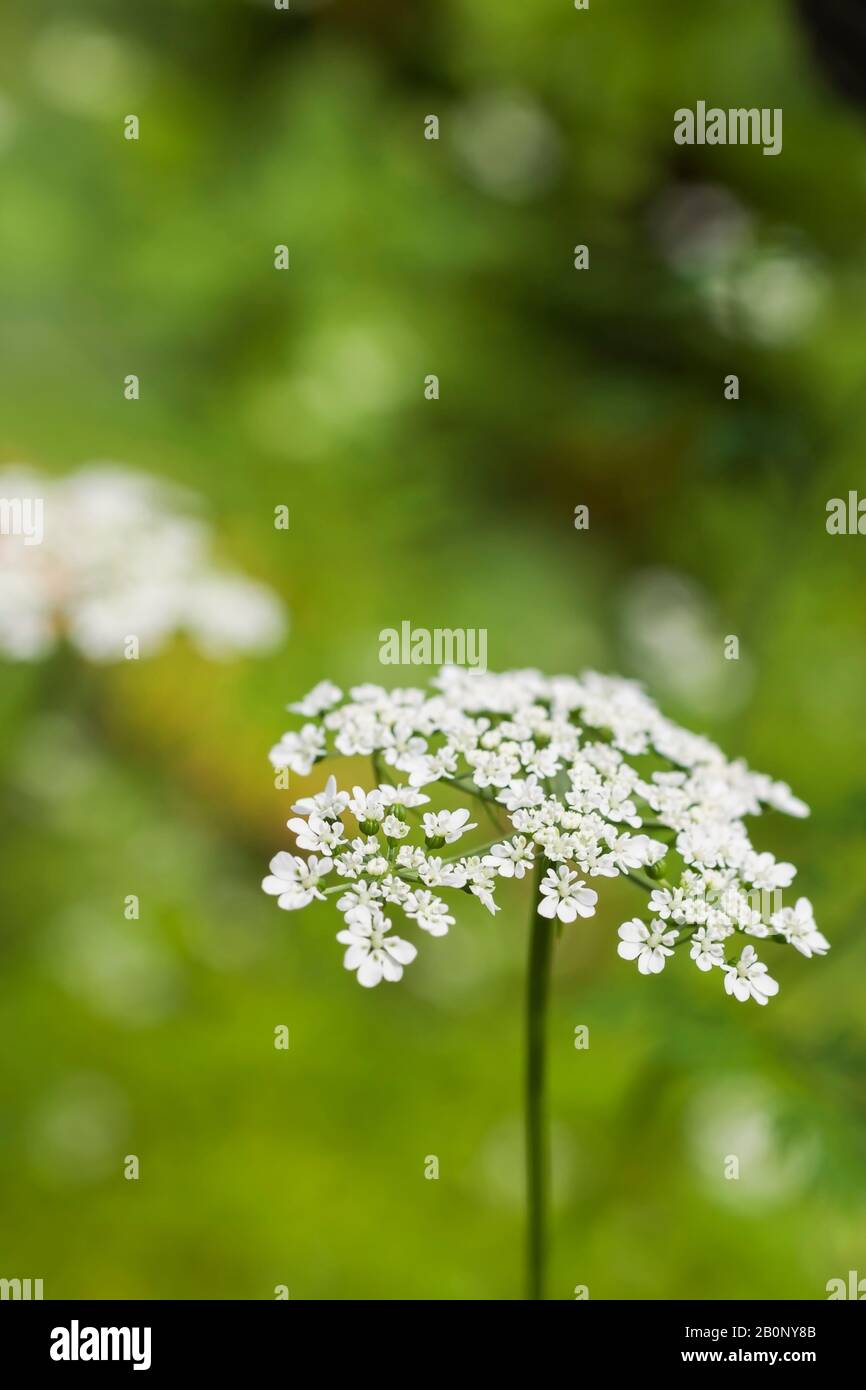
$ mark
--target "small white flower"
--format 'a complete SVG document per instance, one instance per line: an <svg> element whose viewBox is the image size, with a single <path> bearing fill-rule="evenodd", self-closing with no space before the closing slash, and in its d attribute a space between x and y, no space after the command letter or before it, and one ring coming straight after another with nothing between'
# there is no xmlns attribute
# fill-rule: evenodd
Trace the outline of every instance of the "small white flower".
<svg viewBox="0 0 866 1390"><path fill-rule="evenodd" d="M540 887L542 897L537 908L538 914L547 918L557 918L564 923L573 922L578 915L584 918L594 915L598 894L593 890L588 889L575 873L563 865L556 871L549 869Z"/></svg>
<svg viewBox="0 0 866 1390"><path fill-rule="evenodd" d="M500 909L495 901L494 894L496 879L495 871L484 863L480 856L470 856L460 862L460 871L465 875L465 882L471 893L479 899L484 907L494 916Z"/></svg>
<svg viewBox="0 0 866 1390"><path fill-rule="evenodd" d="M435 937L447 934L448 928L454 925L456 919L448 914L447 906L445 902L428 890L421 889L414 892L405 900L404 909L406 916L416 921L419 927Z"/></svg>
<svg viewBox="0 0 866 1390"><path fill-rule="evenodd" d="M661 921L653 920L649 928L637 917L619 926L618 932L620 943L617 949L621 958L631 961L636 960L641 974L659 974L664 968L667 958L673 955L673 946L679 934L678 930Z"/></svg>
<svg viewBox="0 0 866 1390"><path fill-rule="evenodd" d="M409 884L392 872L390 872L381 879L378 885L384 900L395 905L403 906L411 895L412 890Z"/></svg>
<svg viewBox="0 0 866 1390"><path fill-rule="evenodd" d="M701 927L696 930L691 941L690 956L701 971L708 971L714 966L724 966L724 947L712 928Z"/></svg>
<svg viewBox="0 0 866 1390"><path fill-rule="evenodd" d="M422 863L418 865L417 871L422 881L429 887L445 887L462 888L466 883L466 872L461 862L448 864L439 856L425 856Z"/></svg>
<svg viewBox="0 0 866 1390"><path fill-rule="evenodd" d="M560 767L559 757L555 749L549 746L538 748L531 740L521 744L520 755L524 766L531 776L546 779L555 777Z"/></svg>
<svg viewBox="0 0 866 1390"><path fill-rule="evenodd" d="M335 866L339 875L344 878L353 879L364 872L366 859L357 849L353 848L335 856Z"/></svg>
<svg viewBox="0 0 866 1390"><path fill-rule="evenodd" d="M308 905L314 898L323 899L323 895L317 888L318 881L332 871L333 863L331 859L312 856L307 860L281 850L270 862L271 874L263 879L262 888L268 895L277 896L279 908L294 910Z"/></svg>
<svg viewBox="0 0 866 1390"><path fill-rule="evenodd" d="M739 1001L744 1002L752 997L760 1005L766 1005L768 998L777 994L779 989L778 982L767 974L767 967L759 961L754 947L748 944L743 950L738 963L725 965L725 990Z"/></svg>
<svg viewBox="0 0 866 1390"><path fill-rule="evenodd" d="M493 845L489 853L483 857L483 863L494 870L501 877L522 879L527 869L532 867L534 849L524 836L516 836L512 840Z"/></svg>
<svg viewBox="0 0 866 1390"><path fill-rule="evenodd" d="M782 782L774 782L765 794L766 802L780 812L799 818L809 817L810 809L805 802L795 796L788 785Z"/></svg>
<svg viewBox="0 0 866 1390"><path fill-rule="evenodd" d="M545 799L545 794L535 775L531 775L526 779L513 779L503 791L499 792L496 799L503 804L509 812L521 809L527 809L542 804Z"/></svg>
<svg viewBox="0 0 866 1390"><path fill-rule="evenodd" d="M786 908L773 915L770 920L773 927L784 935L785 940L807 958L817 955L824 955L830 948L830 944L815 924L812 905L806 897L800 897L794 908Z"/></svg>
<svg viewBox="0 0 866 1390"><path fill-rule="evenodd" d="M618 869L623 872L633 869L639 869L649 864L654 864L665 855L665 847L652 840L645 834L631 835L625 833L618 836L612 836L608 843Z"/></svg>
<svg viewBox="0 0 866 1390"><path fill-rule="evenodd" d="M324 790L311 797L304 798L293 804L292 809L300 815L307 816L316 813L326 819L338 819L346 808L349 801L349 796L347 792L337 791L336 777L332 775L328 777Z"/></svg>
<svg viewBox="0 0 866 1390"><path fill-rule="evenodd" d="M404 844L399 847L396 860L398 868L411 872L418 873L427 866L427 855L422 847Z"/></svg>
<svg viewBox="0 0 866 1390"><path fill-rule="evenodd" d="M369 862L371 859L380 857L382 848L378 839L374 834L367 837L359 837L352 841L352 848L360 857L362 861Z"/></svg>
<svg viewBox="0 0 866 1390"><path fill-rule="evenodd" d="M378 883L368 884L365 880L361 880L352 888L339 897L336 904L339 911L344 914L354 908L361 906L371 908L378 906L382 890Z"/></svg>
<svg viewBox="0 0 866 1390"><path fill-rule="evenodd" d="M457 768L457 755L452 749L445 747L438 754L410 753L396 760L395 765L409 774L410 787L417 788L435 782L443 778L453 777Z"/></svg>
<svg viewBox="0 0 866 1390"><path fill-rule="evenodd" d="M401 807L405 809L415 808L430 801L430 797L415 788L401 785L397 786L385 783L378 790L385 807Z"/></svg>
<svg viewBox="0 0 866 1390"><path fill-rule="evenodd" d="M790 886L796 873L795 866L790 863L777 861L771 853L751 854L743 868L743 876L750 881L756 889L769 892Z"/></svg>
<svg viewBox="0 0 866 1390"><path fill-rule="evenodd" d="M336 704L342 697L342 692L339 687L327 680L323 680L316 685L301 701L291 704L287 707L290 711L302 714L307 717L316 717Z"/></svg>
<svg viewBox="0 0 866 1390"><path fill-rule="evenodd" d="M416 958L417 948L395 935L386 935L392 923L379 912L372 912L367 907L356 907L346 915L346 928L337 934L337 941L347 946L343 962L346 969L356 971L358 982L368 988L376 986L383 980L395 982L401 979L404 967Z"/></svg>
<svg viewBox="0 0 866 1390"><path fill-rule="evenodd" d="M348 808L360 823L382 822L386 813L384 800L381 792L378 788L367 792L359 786L354 786L353 795L348 804Z"/></svg>
<svg viewBox="0 0 866 1390"><path fill-rule="evenodd" d="M620 872L612 854L606 854L594 859L588 854L575 854L575 859L580 869L594 877L599 876L614 878L618 876Z"/></svg>
<svg viewBox="0 0 866 1390"><path fill-rule="evenodd" d="M314 813L307 820L297 817L288 821L287 826L297 837L297 843L299 848L311 851L324 851L329 853L344 842L344 829L341 822L326 820Z"/></svg>
<svg viewBox="0 0 866 1390"><path fill-rule="evenodd" d="M405 838L410 832L411 828L406 822L399 820L396 816L389 814L384 819L381 826L382 832L388 839L397 840Z"/></svg>
<svg viewBox="0 0 866 1390"><path fill-rule="evenodd" d="M318 758L324 755L325 747L325 731L315 724L307 724L298 732L286 732L279 743L272 748L269 755L270 761L275 768L287 768L301 776L307 776Z"/></svg>
<svg viewBox="0 0 866 1390"><path fill-rule="evenodd" d="M484 788L491 785L502 788L512 785L521 767L516 745L511 744L489 751L477 751L466 755L472 769L473 780L478 788Z"/></svg>
<svg viewBox="0 0 866 1390"><path fill-rule="evenodd" d="M563 834L559 827L554 825L545 827L535 833L534 840L543 850L545 857L552 862L561 863L569 860L574 857L575 840L573 836L567 833Z"/></svg>
<svg viewBox="0 0 866 1390"><path fill-rule="evenodd" d="M424 831L428 844L434 847L455 843L464 833L477 827L475 823L468 823L470 810L462 808L452 812L445 810L438 813L425 813L422 818Z"/></svg>

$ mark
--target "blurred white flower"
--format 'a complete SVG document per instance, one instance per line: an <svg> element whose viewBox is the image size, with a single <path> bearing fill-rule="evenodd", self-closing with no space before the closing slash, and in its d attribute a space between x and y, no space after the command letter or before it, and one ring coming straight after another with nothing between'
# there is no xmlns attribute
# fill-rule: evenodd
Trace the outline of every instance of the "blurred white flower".
<svg viewBox="0 0 866 1390"><path fill-rule="evenodd" d="M781 1098L764 1082L751 1075L737 1075L711 1082L695 1097L686 1114L686 1131L693 1159L702 1177L708 1194L721 1203L742 1209L744 1202L764 1207L788 1202L812 1180L820 1155L818 1133L809 1130L801 1117L794 1131ZM726 1176L731 1157L739 1161L736 1181Z"/></svg>
<svg viewBox="0 0 866 1390"><path fill-rule="evenodd" d="M660 253L678 276L693 284L717 330L729 336L741 335L769 345L784 344L803 336L827 296L828 278L809 247L803 247L787 230L770 238L755 225L755 218L727 188L709 184L691 184L667 189L652 208L650 222Z"/></svg>
<svg viewBox="0 0 866 1390"><path fill-rule="evenodd" d="M523 92L492 92L478 95L466 102L455 114L453 125L457 153L473 181L485 192L512 202L525 201L545 191L553 181L561 160L561 138L551 119L532 97Z"/></svg>
<svg viewBox="0 0 866 1390"><path fill-rule="evenodd" d="M752 685L753 669L747 653L741 650L737 660L725 660L725 634L703 588L685 574L661 568L635 570L623 587L620 598L621 626L631 662L641 677L703 715L729 715L744 704Z"/></svg>
<svg viewBox="0 0 866 1390"><path fill-rule="evenodd" d="M84 902L73 906L49 929L44 942L45 966L67 992L83 1002L95 1013L125 1028L148 1027L160 1023L177 1009L183 994L183 979L180 966L164 943L154 936L114 929L100 921L91 904Z"/></svg>
<svg viewBox="0 0 866 1390"><path fill-rule="evenodd" d="M704 292L717 327L729 335L740 332L758 342L772 346L794 342L804 334L822 306L827 294L827 277L811 257L789 247L781 246L755 250L742 263L708 279Z"/></svg>
<svg viewBox="0 0 866 1390"><path fill-rule="evenodd" d="M698 183L672 186L664 191L654 204L649 218L660 253L675 271L686 276L708 273L727 265L750 244L753 234L753 218L732 193L722 186Z"/></svg>
<svg viewBox="0 0 866 1390"><path fill-rule="evenodd" d="M115 116L119 107L134 111L148 80L149 60L141 46L131 44L114 33L61 19L42 28L33 46L31 61L33 75L43 94L55 105L76 115L99 118Z"/></svg>
<svg viewBox="0 0 866 1390"><path fill-rule="evenodd" d="M75 1186L100 1180L116 1169L117 1159L130 1129L130 1110L126 1095L114 1081L101 1073L63 1073L52 1085L49 1091L34 1098L26 1136L28 1154L31 1165L44 1181L55 1187Z"/></svg>
<svg viewBox="0 0 866 1390"><path fill-rule="evenodd" d="M315 717L322 713L338 702L342 697L342 692L339 687L327 680L323 680L316 685L305 698L288 706L290 711L302 714L308 717Z"/></svg>
<svg viewBox="0 0 866 1390"><path fill-rule="evenodd" d="M176 632L186 632L207 656L217 658L274 647L286 629L283 605L269 589L242 576L217 570L210 557L210 528L192 514L187 494L144 475L112 465L94 465L62 479L48 479L18 468L0 471L0 497L9 505L25 499L40 499L44 531L38 542L6 525L0 533L0 654L16 660L41 660L65 636L85 658L99 663L123 660L127 639L137 638L140 656L151 656Z"/></svg>

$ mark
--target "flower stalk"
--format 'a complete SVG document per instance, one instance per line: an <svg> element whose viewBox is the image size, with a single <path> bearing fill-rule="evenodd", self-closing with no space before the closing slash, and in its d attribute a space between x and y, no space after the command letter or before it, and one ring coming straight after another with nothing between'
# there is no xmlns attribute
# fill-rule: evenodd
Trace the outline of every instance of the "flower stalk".
<svg viewBox="0 0 866 1390"><path fill-rule="evenodd" d="M526 988L525 1134L525 1154L527 1213L526 1249L526 1296L528 1300L544 1300L547 1251L547 1211L549 1192L549 1141L547 1111L547 1020L554 933L554 921L536 912L539 885L546 869L546 861L539 859L532 903Z"/></svg>

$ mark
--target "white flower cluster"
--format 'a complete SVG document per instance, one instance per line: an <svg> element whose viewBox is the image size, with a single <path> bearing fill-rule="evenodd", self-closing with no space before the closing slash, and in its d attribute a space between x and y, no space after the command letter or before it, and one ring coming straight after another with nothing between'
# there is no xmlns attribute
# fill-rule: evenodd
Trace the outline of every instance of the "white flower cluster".
<svg viewBox="0 0 866 1390"><path fill-rule="evenodd" d="M111 465L95 465L61 479L48 479L21 468L0 471L0 500L9 521L24 504L30 517L38 504L43 535L19 534L11 524L0 528L0 655L23 661L40 660L64 637L87 659L96 662L121 661L128 636L137 637L141 655L150 655L175 632L186 631L209 657L269 648L281 638L286 623L280 602L267 588L240 575L217 569L211 560L209 529L191 513L186 495L147 476Z"/></svg>
<svg viewBox="0 0 866 1390"><path fill-rule="evenodd" d="M539 914L566 924L594 914L598 896L587 880L624 875L648 892L648 923L637 917L620 926L618 953L645 974L659 973L678 946L686 945L700 971L721 970L728 994L764 1004L779 989L749 942L733 956L728 940L737 934L789 943L804 955L823 954L829 945L817 929L808 900L771 912L765 903L793 880L795 868L753 848L742 819L766 806L799 817L809 812L785 785L727 759L714 744L673 724L634 682L595 674L547 678L533 670L484 675L448 666L432 681L430 690L359 685L348 696L326 680L289 709L306 720L298 731L287 732L269 754L273 765L306 777L326 754L371 757L377 786L341 791L332 775L322 792L297 803L288 826L309 858L281 851L272 861L262 888L290 910L335 893L346 924L337 939L347 946L344 963L366 987L398 979L418 952L392 930L391 908L433 936L443 936L456 921L440 892L454 889L473 894L494 914L499 880L537 874ZM453 788L508 825L491 844L444 853L477 827L468 808L431 812L426 789L437 783Z"/></svg>

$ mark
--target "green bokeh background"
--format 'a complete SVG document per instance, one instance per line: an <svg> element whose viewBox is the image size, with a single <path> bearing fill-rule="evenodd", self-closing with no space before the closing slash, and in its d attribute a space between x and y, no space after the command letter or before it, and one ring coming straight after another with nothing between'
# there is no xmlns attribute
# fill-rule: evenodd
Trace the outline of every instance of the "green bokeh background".
<svg viewBox="0 0 866 1390"><path fill-rule="evenodd" d="M0 1015L0 1276L44 1278L46 1298L273 1298L276 1284L313 1299L511 1299L521 1291L521 1057L526 885L514 885L495 922L471 902L446 940L428 941L400 987L363 992L341 965L331 908L284 915L258 889L294 801L322 778L275 791L265 753L286 726L284 706L320 679L419 682L378 664L379 629L400 625L487 628L490 668L605 669L644 679L669 713L791 784L814 808L809 822L771 815L753 828L756 845L792 860L834 950L822 961L773 953L782 994L765 1010L738 1005L686 962L649 980L615 957L616 925L641 907L629 885L606 884L599 916L566 930L556 963L551 1042L556 1192L550 1295L566 1299L583 1283L593 1298L824 1298L827 1279L866 1269L865 775L864 538L826 534L826 500L866 486L865 120L826 86L790 9L781 3L715 5L502 0L293 0L289 14L242 0L10 0L0 30L0 258L3 306L0 458L60 474L104 458L191 486L203 496L221 559L277 589L292 613L289 640L271 657L211 665L180 640L154 659L100 670L68 659L0 667ZM770 159L754 147L676 148L672 111L696 102L784 108L784 153ZM141 375L141 401L123 400L126 373ZM273 270L275 244L291 247L291 270ZM121 138L128 112L142 122L138 143ZM573 269L575 244L590 246L590 271ZM141 921L123 919L128 893L141 896ZM275 1025L290 1027L290 1051L273 1049ZM128 1153L140 1156L140 1181L122 1178ZM273 529L276 505L290 506L290 531ZM740 661L723 660L725 636L739 636ZM726 374L739 374L740 400L724 400ZM740 1181L723 1179L727 1154L740 1157ZM442 122L438 143L422 138L429 113ZM577 504L590 506L590 530L573 529ZM429 372L440 376L441 400L423 398ZM590 1027L589 1051L574 1049L576 1025ZM440 1180L424 1180L425 1156L437 1155Z"/></svg>

